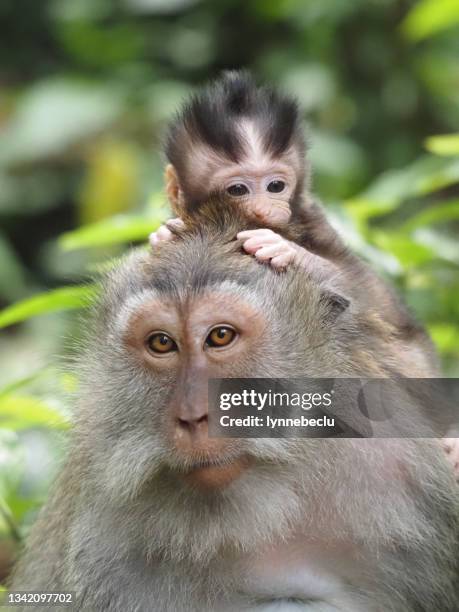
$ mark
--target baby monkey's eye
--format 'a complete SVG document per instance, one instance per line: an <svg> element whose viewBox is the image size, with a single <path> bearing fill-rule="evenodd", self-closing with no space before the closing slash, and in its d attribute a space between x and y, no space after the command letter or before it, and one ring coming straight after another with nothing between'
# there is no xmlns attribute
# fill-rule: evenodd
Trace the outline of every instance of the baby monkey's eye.
<svg viewBox="0 0 459 612"><path fill-rule="evenodd" d="M281 193L285 188L285 182L281 180L273 180L268 184L267 189L269 192L274 193Z"/></svg>
<svg viewBox="0 0 459 612"><path fill-rule="evenodd" d="M213 328L206 339L206 345L213 347L221 347L225 346L229 344L235 339L236 333L233 329L223 326Z"/></svg>
<svg viewBox="0 0 459 612"><path fill-rule="evenodd" d="M147 341L148 348L155 353L163 354L178 350L177 349L177 346L174 340L164 333L155 333L150 336Z"/></svg>
<svg viewBox="0 0 459 612"><path fill-rule="evenodd" d="M236 183L232 185L230 185L227 189L227 193L232 196L238 197L246 195L250 192L248 188L245 184L241 183Z"/></svg>

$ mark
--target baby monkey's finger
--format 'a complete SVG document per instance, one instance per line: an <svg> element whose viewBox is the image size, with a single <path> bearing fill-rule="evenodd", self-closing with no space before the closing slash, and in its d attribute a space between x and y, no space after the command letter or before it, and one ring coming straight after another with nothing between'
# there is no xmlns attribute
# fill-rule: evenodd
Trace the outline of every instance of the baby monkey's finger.
<svg viewBox="0 0 459 612"><path fill-rule="evenodd" d="M243 244L243 248L249 253L254 254L259 249L266 246L275 245L280 245L285 242L281 237L276 234L272 233L271 235L257 235L248 237Z"/></svg>
<svg viewBox="0 0 459 612"><path fill-rule="evenodd" d="M270 264L273 268L275 268L279 270L284 270L292 263L292 259L290 255L291 254L283 253L276 256L271 259Z"/></svg>
<svg viewBox="0 0 459 612"><path fill-rule="evenodd" d="M295 262L295 257L296 253L294 248L288 242L284 242L280 247L275 254L271 259L270 264L275 269L282 270L286 268L290 265Z"/></svg>
<svg viewBox="0 0 459 612"><path fill-rule="evenodd" d="M266 261L271 258L281 254L283 250L281 244L272 244L268 245L264 245L258 249L256 253L255 252L255 257L260 261Z"/></svg>
<svg viewBox="0 0 459 612"><path fill-rule="evenodd" d="M252 238L243 243L243 247L246 252L250 254L254 254L261 248L266 244L262 241L255 238Z"/></svg>
<svg viewBox="0 0 459 612"><path fill-rule="evenodd" d="M252 230L246 230L242 231L237 234L237 238L242 240L252 238L259 238L265 240L269 240L275 237L279 238L279 236L269 229L263 228Z"/></svg>
<svg viewBox="0 0 459 612"><path fill-rule="evenodd" d="M149 239L150 244L153 248L160 242L171 240L173 235L171 231L164 225L161 225L156 232L150 234Z"/></svg>
<svg viewBox="0 0 459 612"><path fill-rule="evenodd" d="M178 218L174 218L167 221L166 224L167 228L172 229L181 229L185 227L185 225L182 219Z"/></svg>

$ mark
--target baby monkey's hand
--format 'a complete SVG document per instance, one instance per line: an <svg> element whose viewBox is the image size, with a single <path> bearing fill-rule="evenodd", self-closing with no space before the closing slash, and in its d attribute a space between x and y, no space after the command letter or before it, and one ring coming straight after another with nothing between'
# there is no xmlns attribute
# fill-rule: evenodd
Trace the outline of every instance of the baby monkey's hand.
<svg viewBox="0 0 459 612"><path fill-rule="evenodd" d="M308 252L302 247L282 237L269 229L245 230L237 234L237 238L243 240L243 247L246 252L255 256L259 261L268 262L275 268L280 269L285 269L289 264L294 264L306 267L311 263L311 259L320 258Z"/></svg>
<svg viewBox="0 0 459 612"><path fill-rule="evenodd" d="M173 236L173 234L170 228L180 228L184 226L183 221L179 218L168 220L165 225L161 225L156 232L151 233L149 237L150 246L154 247L160 242L171 240Z"/></svg>

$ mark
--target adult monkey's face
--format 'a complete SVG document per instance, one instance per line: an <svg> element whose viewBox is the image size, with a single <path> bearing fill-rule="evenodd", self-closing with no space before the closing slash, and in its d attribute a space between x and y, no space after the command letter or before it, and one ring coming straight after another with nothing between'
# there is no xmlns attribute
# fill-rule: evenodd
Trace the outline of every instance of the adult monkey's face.
<svg viewBox="0 0 459 612"><path fill-rule="evenodd" d="M250 464L250 459L238 446L237 442L208 436L208 406L207 387L209 378L243 377L263 370L255 366L263 352L263 347L273 343L270 331L270 322L260 308L223 286L207 288L198 294L191 294L182 299L151 293L131 315L122 340L130 356L151 379L171 386L161 417L161 426L175 461L184 465L184 479L204 487L224 486L239 476Z"/></svg>

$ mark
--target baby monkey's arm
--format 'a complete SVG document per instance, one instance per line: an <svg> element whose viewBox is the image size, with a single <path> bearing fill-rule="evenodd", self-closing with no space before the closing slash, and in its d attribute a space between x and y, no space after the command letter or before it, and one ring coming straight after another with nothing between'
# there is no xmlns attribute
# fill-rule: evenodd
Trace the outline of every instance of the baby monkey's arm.
<svg viewBox="0 0 459 612"><path fill-rule="evenodd" d="M246 252L255 256L258 261L270 263L275 269L284 269L293 264L319 273L322 268L330 272L330 262L326 262L322 257L309 252L299 245L282 237L269 229L262 228L239 232L237 238L243 241L243 247ZM174 234L169 228L177 228L185 226L180 217L170 220L149 236L152 248L160 242L171 240Z"/></svg>

